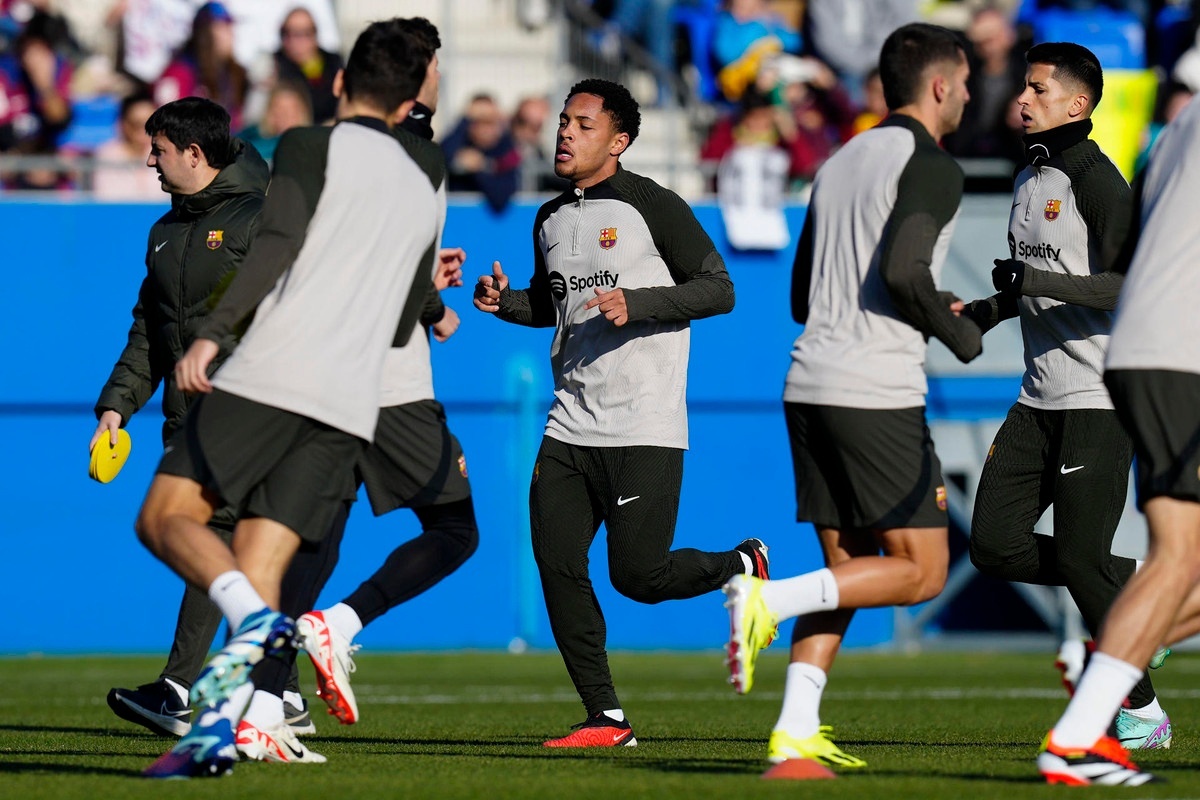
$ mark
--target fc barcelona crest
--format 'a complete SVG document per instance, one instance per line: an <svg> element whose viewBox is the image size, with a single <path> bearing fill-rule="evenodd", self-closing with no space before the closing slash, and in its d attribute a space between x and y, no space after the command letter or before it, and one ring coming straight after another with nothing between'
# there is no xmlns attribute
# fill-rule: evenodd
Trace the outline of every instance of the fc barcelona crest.
<svg viewBox="0 0 1200 800"><path fill-rule="evenodd" d="M937 508L942 511L946 511L948 506L948 502L946 490L944 486L937 486L935 497Z"/></svg>
<svg viewBox="0 0 1200 800"><path fill-rule="evenodd" d="M599 237L599 244L602 249L610 249L616 245L617 241L617 228L605 228L601 230Z"/></svg>
<svg viewBox="0 0 1200 800"><path fill-rule="evenodd" d="M1061 200L1051 199L1053 200L1048 200L1044 212L1044 216L1046 220L1053 221L1057 219L1061 210Z"/></svg>
<svg viewBox="0 0 1200 800"><path fill-rule="evenodd" d="M223 230L209 230L206 243L209 250L214 250L220 248L223 242Z"/></svg>

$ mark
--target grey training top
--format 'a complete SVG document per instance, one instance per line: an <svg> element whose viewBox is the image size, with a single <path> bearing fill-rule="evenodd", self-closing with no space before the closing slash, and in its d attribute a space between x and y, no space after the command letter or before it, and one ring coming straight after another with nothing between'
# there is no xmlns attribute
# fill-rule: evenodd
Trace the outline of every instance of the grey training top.
<svg viewBox="0 0 1200 800"><path fill-rule="evenodd" d="M224 391L316 420L366 440L373 440L380 404L380 387L385 354L396 339L408 340L430 281L427 259L437 237L436 198L428 176L379 120L355 117L330 128L299 128L284 133L276 152L272 179L263 209L261 227L241 269L197 336L218 341L252 312L255 316L239 346L216 374L212 383Z"/></svg>
<svg viewBox="0 0 1200 800"><path fill-rule="evenodd" d="M619 446L642 445L687 448L688 438L685 399L690 337L689 321L730 311L734 303L733 286L720 255L686 203L675 194L647 178L619 169L614 176L590 188L570 190L542 206L534 222L534 272L528 290L501 292L499 317L518 324L557 327L550 351L556 390L546 427L546 435L569 444L585 446ZM596 309L583 308L599 289L623 288L630 320L618 328Z"/></svg>
<svg viewBox="0 0 1200 800"><path fill-rule="evenodd" d="M924 406L927 386L924 368L927 335L937 336L961 361L968 361L981 351L981 329L973 322L950 312L949 299L934 287L944 261L962 193L963 175L956 162L939 147L922 124L905 115L892 115L880 125L853 138L818 171L795 259L792 283L792 314L805 328L794 344L784 392L784 401L866 409L894 409Z"/></svg>
<svg viewBox="0 0 1200 800"><path fill-rule="evenodd" d="M1140 225L1135 252L1120 298L1106 365L1110 369L1158 369L1200 374L1200 215L1196 212L1200 204L1200 102L1193 99L1159 137L1142 178L1140 193Z"/></svg>

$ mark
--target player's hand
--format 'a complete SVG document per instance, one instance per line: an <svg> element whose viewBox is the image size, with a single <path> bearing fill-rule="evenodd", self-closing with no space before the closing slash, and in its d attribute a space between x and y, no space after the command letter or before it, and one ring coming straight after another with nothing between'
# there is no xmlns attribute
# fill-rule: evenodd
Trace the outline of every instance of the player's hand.
<svg viewBox="0 0 1200 800"><path fill-rule="evenodd" d="M110 445L115 446L117 441L118 431L122 421L122 417L120 413L113 410L106 410L100 417L96 428L89 444L89 454L107 430L109 437Z"/></svg>
<svg viewBox="0 0 1200 800"><path fill-rule="evenodd" d="M1020 295L1027 265L1022 261L1015 259L994 259L995 266L992 272L992 279L994 287L1000 292L1010 292Z"/></svg>
<svg viewBox="0 0 1200 800"><path fill-rule="evenodd" d="M448 340L456 331L459 327L460 323L460 318L453 308L446 307L442 319L432 325L433 335L436 341L440 343Z"/></svg>
<svg viewBox="0 0 1200 800"><path fill-rule="evenodd" d="M208 367L219 352L219 345L215 342L203 338L195 340L183 357L176 364L174 370L176 385L185 392L194 393L209 393L213 388L207 374Z"/></svg>
<svg viewBox="0 0 1200 800"><path fill-rule="evenodd" d="M35 40L26 43L21 55L21 63L32 84L39 93L45 93L51 91L55 88L57 69L57 62L56 57L52 49L40 41Z"/></svg>
<svg viewBox="0 0 1200 800"><path fill-rule="evenodd" d="M473 301L476 308L487 313L496 313L499 309L500 293L509 287L509 279L504 273L499 261L493 262L492 274L479 277L475 288Z"/></svg>
<svg viewBox="0 0 1200 800"><path fill-rule="evenodd" d="M607 292L597 286L595 290L596 296L585 304L585 309L598 308L603 316L617 326L623 326L629 319L626 301L622 288L617 288Z"/></svg>
<svg viewBox="0 0 1200 800"><path fill-rule="evenodd" d="M433 279L434 286L439 291L451 287L463 286L462 275L462 267L466 259L466 252L461 248L441 248L438 254L438 266Z"/></svg>

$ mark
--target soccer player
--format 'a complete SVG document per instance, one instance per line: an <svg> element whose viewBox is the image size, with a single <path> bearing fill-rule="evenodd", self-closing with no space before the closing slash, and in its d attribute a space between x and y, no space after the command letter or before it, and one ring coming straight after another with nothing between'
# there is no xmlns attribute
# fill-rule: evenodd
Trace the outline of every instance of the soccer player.
<svg viewBox="0 0 1200 800"><path fill-rule="evenodd" d="M1138 682L1160 643L1169 645L1200 632L1200 450L1200 349L1200 319L1195 310L1200 301L1200 232L1194 213L1200 194L1200 104L1193 100L1163 133L1139 182L1136 249L1122 290L1106 358L1105 381L1118 417L1131 434L1134 443L1138 503L1148 520L1150 545L1146 561L1125 585L1106 615L1094 653L1066 710L1045 739L1036 764L1048 782L1078 785L1140 785L1154 779L1131 762L1125 748L1105 733L1119 708Z"/></svg>
<svg viewBox="0 0 1200 800"><path fill-rule="evenodd" d="M1019 396L992 443L980 479L971 527L970 557L981 572L1010 581L1066 587L1094 636L1120 589L1134 572L1134 560L1111 555L1112 542L1124 507L1133 445L1116 415L1102 379L1103 361L1123 276L1114 270L1128 235L1132 200L1126 180L1090 137L1092 112L1102 98L1102 68L1092 51L1073 43L1041 43L1027 51L1026 85L1019 97L1027 164L1017 175L1008 232L1010 258L996 261L991 278L1000 294L971 304L968 313L979 317L985 330L1003 319L1020 316L1026 367ZM1146 675L1138 683L1116 718L1117 737L1126 748L1170 747L1171 725ZM1068 642L1059 656L1068 688L1082 671L1083 649L1081 642ZM1054 509L1054 536L1035 535L1033 526L1052 502Z"/></svg>
<svg viewBox="0 0 1200 800"><path fill-rule="evenodd" d="M408 110L424 78L427 64L389 23L373 23L357 39L342 77L344 119L333 127L293 129L281 138L259 233L241 269L175 369L176 382L185 391L202 392L165 452L136 524L140 537L150 550L193 585L206 589L227 620L234 635L192 686L192 702L203 707L189 734L145 772L154 778L225 774L237 756L232 727L253 691L247 669L270 654L287 651L295 637L294 621L278 611L281 577L302 540L320 541L353 488L353 468L376 429L383 367L389 346L414 324L430 278L422 266L436 240L435 195L423 171L391 133L389 121ZM220 503L234 504L240 512L231 550L204 525ZM210 382L208 371L219 344L253 312L254 316L237 349Z"/></svg>
<svg viewBox="0 0 1200 800"><path fill-rule="evenodd" d="M300 638L316 670L319 694L343 724L356 723L359 714L349 677L354 670L352 640L363 627L395 607L425 591L461 566L477 548L478 534L463 448L447 426L443 407L434 398L429 341L425 335L413 335L406 344L390 349L385 363L380 415L374 442L359 461L358 472L377 517L400 507L412 508L423 526L421 535L395 549L377 571L342 601L324 610L307 612L296 620ZM425 171L436 192L439 238L446 214L445 168L441 150L430 142L433 133L428 120L437 107L439 75L436 52L441 43L436 27L419 17L391 21L424 42L427 73L414 108L399 124L395 135ZM267 691L257 691L238 729L239 749L245 757L303 763L296 747L288 748L287 731L280 729L283 702ZM461 283L461 266L466 254L459 248L442 249L433 267L433 281L420 321L431 328L434 339L445 342L460 325L457 314L442 303L438 290Z"/></svg>
<svg viewBox="0 0 1200 800"><path fill-rule="evenodd" d="M164 445L179 425L190 401L174 382L171 369L192 341L195 328L208 315L210 295L239 267L256 231L270 170L255 149L230 138L230 115L218 104L202 98L186 98L163 105L144 124L152 143L146 164L158 173L162 189L172 196L172 208L151 226L146 253L146 275L140 287L126 344L94 406L98 421L89 449L106 435L115 443L117 433L163 384ZM117 715L162 735L182 736L191 725L187 693L204 664L221 616L204 593L187 586L180 605L174 639L168 659L157 681L133 689L115 688L108 693L107 703ZM219 510L209 524L227 538L232 534L236 510L226 507ZM217 361L223 361L232 343L225 342Z"/></svg>
<svg viewBox="0 0 1200 800"><path fill-rule="evenodd" d="M636 739L615 692L605 649L605 622L588 576L588 551L602 521L607 531L610 574L615 589L644 604L693 597L717 589L735 573L767 574L766 546L758 539L747 539L731 551L711 553L690 549L671 550L678 508L684 450L688 447L685 395L691 320L729 312L734 303L733 287L721 257L683 199L648 179L623 170L618 160L639 134L640 116L637 103L622 85L590 78L571 88L559 120L554 172L572 187L540 208L534 224L534 272L528 289L513 290L499 262L475 286L475 307L518 325L556 328L550 354L556 389L529 490L532 542L554 637L588 716L572 734L543 743L549 747L636 746Z"/></svg>
<svg viewBox="0 0 1200 800"><path fill-rule="evenodd" d="M960 40L948 29L915 23L891 32L881 49L880 73L890 114L881 124L851 140L818 171L792 271L792 315L805 329L795 342L783 397L795 469L798 520L814 524L827 567L793 578L768 582L737 575L725 587L731 625L728 658L732 683L740 694L752 689L757 652L771 642L778 622L796 616L782 712L769 739L768 758L773 763L801 757L851 769L866 765L861 759L843 752L830 740L820 722L819 702L845 631L856 609L925 602L941 592L948 568L946 497L939 464L925 419L926 380L923 368L927 337L936 336L964 363L981 353L981 329L958 312L963 304L935 287L947 251L962 194L963 173L937 141L958 127L968 95L968 64Z"/></svg>

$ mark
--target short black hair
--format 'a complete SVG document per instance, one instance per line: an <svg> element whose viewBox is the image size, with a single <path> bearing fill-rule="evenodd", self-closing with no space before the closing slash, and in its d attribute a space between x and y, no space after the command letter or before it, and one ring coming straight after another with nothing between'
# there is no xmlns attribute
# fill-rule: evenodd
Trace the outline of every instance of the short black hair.
<svg viewBox="0 0 1200 800"><path fill-rule="evenodd" d="M408 18L397 18L393 21L402 29L409 32L421 41L432 52L438 50L442 45L438 29L434 24L424 17L412 17Z"/></svg>
<svg viewBox="0 0 1200 800"><path fill-rule="evenodd" d="M602 110L608 114L617 133L627 133L631 144L636 138L640 129L641 116L638 103L624 86L611 81L595 78L589 78L576 83L568 92L567 101L576 94L585 93L599 96L602 100Z"/></svg>
<svg viewBox="0 0 1200 800"><path fill-rule="evenodd" d="M357 38L344 68L343 82L345 93L350 99L372 103L389 113L406 101L415 98L424 80L433 51L417 34L406 29L398 19L371 23Z"/></svg>
<svg viewBox="0 0 1200 800"><path fill-rule="evenodd" d="M942 27L925 23L911 23L898 28L889 35L882 46L878 67L886 103L891 111L919 101L927 70L933 65L941 63L958 63L965 58L966 44L959 34Z"/></svg>
<svg viewBox="0 0 1200 800"><path fill-rule="evenodd" d="M1049 42L1035 45L1026 52L1027 65L1046 64L1053 66L1053 77L1061 83L1070 83L1084 90L1091 101L1091 109L1099 105L1103 90L1103 73L1098 59L1092 51L1082 45L1066 42Z"/></svg>
<svg viewBox="0 0 1200 800"><path fill-rule="evenodd" d="M162 133L180 152L191 144L197 144L211 167L220 169L232 162L230 130L230 115L223 107L210 100L197 97L187 97L164 104L154 111L145 124L145 132L152 137Z"/></svg>

